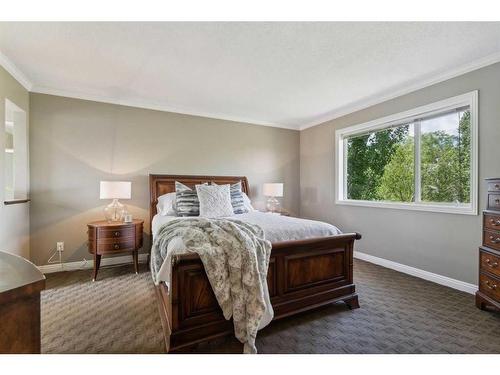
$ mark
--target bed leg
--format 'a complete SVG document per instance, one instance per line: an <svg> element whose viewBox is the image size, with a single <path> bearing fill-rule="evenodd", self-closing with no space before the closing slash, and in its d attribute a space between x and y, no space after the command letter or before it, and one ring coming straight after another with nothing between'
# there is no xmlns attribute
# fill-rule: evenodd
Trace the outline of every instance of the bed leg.
<svg viewBox="0 0 500 375"><path fill-rule="evenodd" d="M343 300L349 308L349 309L353 310L354 309L360 308L360 307L357 294L354 295L349 297Z"/></svg>

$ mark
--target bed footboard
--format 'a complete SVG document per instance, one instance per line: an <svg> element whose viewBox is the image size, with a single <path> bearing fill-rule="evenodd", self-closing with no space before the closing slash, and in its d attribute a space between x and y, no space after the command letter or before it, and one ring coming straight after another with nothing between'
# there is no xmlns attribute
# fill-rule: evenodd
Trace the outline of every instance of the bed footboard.
<svg viewBox="0 0 500 375"><path fill-rule="evenodd" d="M286 242L273 243L267 279L271 300L274 310L274 320L282 318L338 301L343 301L352 309L359 307L358 299L353 282L353 249L354 241L362 237L356 233ZM178 256L172 268L172 284L170 290L162 283L157 288L157 295L165 338L167 352L186 350L196 344L223 336L233 334L233 321L226 321L214 295L200 259L196 254Z"/></svg>

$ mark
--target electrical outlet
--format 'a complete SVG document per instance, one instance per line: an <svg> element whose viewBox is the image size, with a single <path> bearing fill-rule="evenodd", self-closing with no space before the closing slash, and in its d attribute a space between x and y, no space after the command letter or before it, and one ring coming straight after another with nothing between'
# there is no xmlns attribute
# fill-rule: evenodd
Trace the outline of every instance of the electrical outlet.
<svg viewBox="0 0 500 375"><path fill-rule="evenodd" d="M64 242L57 242L57 251L62 252L64 251Z"/></svg>

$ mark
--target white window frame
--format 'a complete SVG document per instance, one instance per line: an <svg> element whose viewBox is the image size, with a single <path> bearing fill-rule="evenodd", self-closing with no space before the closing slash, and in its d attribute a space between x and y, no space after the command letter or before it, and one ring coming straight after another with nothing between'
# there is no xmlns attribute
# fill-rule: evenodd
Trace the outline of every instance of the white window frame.
<svg viewBox="0 0 500 375"><path fill-rule="evenodd" d="M364 123L336 130L335 135L336 156L335 167L335 203L341 205L361 206L412 210L473 215L477 215L478 191L478 90L422 106L406 111L388 116ZM403 203L399 202L356 200L346 198L347 188L346 174L347 170L347 137L378 130L410 122L423 117L458 108L469 105L471 116L471 171L470 204L436 203L420 202L417 196L416 202ZM417 158L414 164L417 172L415 178L419 180L420 170ZM419 140L415 144L416 148L415 153L420 159ZM419 194L420 185L414 193Z"/></svg>

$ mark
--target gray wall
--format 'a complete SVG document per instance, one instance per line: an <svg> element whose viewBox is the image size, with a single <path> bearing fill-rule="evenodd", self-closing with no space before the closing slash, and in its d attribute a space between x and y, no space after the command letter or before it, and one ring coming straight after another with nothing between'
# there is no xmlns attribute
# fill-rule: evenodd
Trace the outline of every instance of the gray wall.
<svg viewBox="0 0 500 375"><path fill-rule="evenodd" d="M245 124L236 124L226 121L94 102L40 94L30 94L31 122L30 132L31 194L31 258L38 265L45 264L57 241L65 241L64 261L77 261L85 257L90 260L86 245L86 223L103 218L102 208L110 202L99 200L99 180L132 180L132 199L124 202L135 217L146 219L145 232L149 233L149 194L148 177L149 173L180 174L247 175L251 186L251 196L259 208L265 203L260 191L264 182L285 182L285 207L294 212L299 212L299 131Z"/></svg>
<svg viewBox="0 0 500 375"><path fill-rule="evenodd" d="M29 220L30 207L29 203L10 205L4 205L4 165L5 125L5 99L8 99L26 112L27 117L27 121L26 125L29 126L29 92L22 86L4 69L0 66L0 119L2 119L0 123L0 218L0 251L7 251L24 257L29 259L30 255Z"/></svg>
<svg viewBox="0 0 500 375"><path fill-rule="evenodd" d="M474 90L479 90L479 208L483 209L486 204L484 177L500 177L500 64L496 64L342 117L302 131L300 135L300 171L301 215L334 223L345 231L357 231L363 234L363 239L357 243L357 250L372 255L471 283L477 283L477 248L481 241L481 215L473 216L377 208L343 206L334 204L334 171L335 155L334 130L361 123Z"/></svg>
<svg viewBox="0 0 500 375"><path fill-rule="evenodd" d="M263 207L262 182L282 180L285 184L285 206L296 213L300 210L301 215L334 223L345 231L359 231L364 237L357 245L357 250L376 256L471 283L477 283L477 248L481 241L481 217L463 215L334 205L334 129L364 122L474 90L479 90L479 208L485 207L484 177L500 176L500 147L500 64L496 64L299 132L225 121L38 94L30 95L31 229L31 259L40 265L45 264L57 241L66 241L65 261L76 261L89 256L86 249L86 222L102 218L102 208L108 202L98 200L98 182L104 179L123 179L133 181L133 199L126 202L134 216L147 219L149 194L147 177L149 173L247 175L251 184L252 196L258 206ZM22 237L26 243L27 210L8 215L10 228L0 231L1 244L5 246L7 238L16 238L15 249ZM14 100L21 107L27 105ZM150 232L148 222L145 231Z"/></svg>

